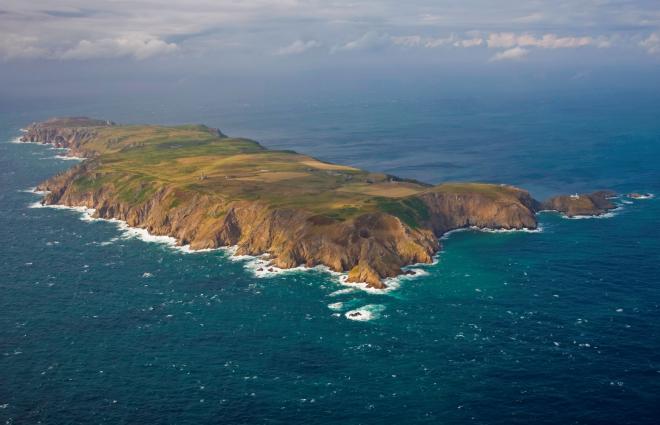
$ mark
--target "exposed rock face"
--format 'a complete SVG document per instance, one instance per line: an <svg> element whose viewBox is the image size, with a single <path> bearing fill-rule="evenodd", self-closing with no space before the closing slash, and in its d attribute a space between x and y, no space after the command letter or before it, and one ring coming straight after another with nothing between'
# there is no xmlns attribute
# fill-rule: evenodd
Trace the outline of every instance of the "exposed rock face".
<svg viewBox="0 0 660 425"><path fill-rule="evenodd" d="M294 158L320 171L304 180L306 190L318 190L314 178L334 179L352 190L377 190L378 195L350 198L355 202L365 201L365 206L353 215L333 216L333 210L316 212L295 203L279 204L251 194L250 189L255 186L254 174L244 178L246 195L242 197L223 188L235 179L213 177L182 184L151 174L144 178L145 169L130 165L129 169L103 163L118 160L115 154L108 156L98 151L112 146L114 153L142 145L132 140L129 145L115 144L114 138L125 133L111 129L114 123L83 118L53 120L31 125L23 137L24 141L47 143L71 149L74 154L91 158L43 183L37 188L48 192L42 203L94 208L96 217L121 219L131 226L147 229L151 234L172 236L181 244L197 249L237 246L237 255L254 255L269 254L272 266L283 268L324 265L337 272L348 272L348 281L365 283L376 288L384 288L383 279L403 274L402 267L417 263L429 263L440 248L440 237L447 231L469 227L500 229L533 229L537 227L536 212L543 208L557 210L570 215L599 213L613 207L607 198L613 193L601 192L576 198L556 197L543 204L536 201L525 191L511 186L461 183L432 186L390 177L386 186L374 184L368 179L363 183L349 183L360 178L361 170L347 168L348 184L337 178L341 166L317 162L312 158ZM240 139L228 142L220 131L201 126L184 126L177 129L186 137L212 137L210 143L221 143L225 150L242 149L246 146ZM146 155L174 155L189 139L167 140L153 149L139 152L129 159L142 158ZM266 165L239 151L236 157L228 156L229 160L256 161L261 173ZM266 176L278 178L301 175L301 173L279 171ZM144 134L160 134L161 128L149 127L140 137ZM185 168L191 156L176 157ZM387 190L397 191L407 190L405 195L387 195ZM253 154L268 159L262 147ZM187 175L198 175L197 169L191 168ZM150 173L169 171L155 167ZM285 186L284 196L289 196L289 186ZM318 191L313 196L324 196L324 192ZM192 156L196 160L208 156ZM270 168L282 163L271 163Z"/></svg>
<svg viewBox="0 0 660 425"><path fill-rule="evenodd" d="M439 236L449 230L471 226L512 229L536 228L535 203L527 192L512 188L506 190L511 194L497 201L478 193L427 193L418 197L427 205L429 213L427 225L423 228L413 229L394 216L380 212L362 215L352 220L342 222L312 215L304 210L273 209L258 202L237 201L228 203L208 196L198 195L186 203L173 207L174 193L166 188L159 189L146 203L133 205L119 199L117 187L107 186L91 192L78 192L71 183L82 176L93 176L94 160L80 165L40 185L39 189L51 192L44 199L45 204L60 204L95 208L97 217L122 219L131 226L143 228L154 234L174 236L181 244L190 244L191 250L236 245L238 255L251 255L270 254L274 265L281 268L324 265L335 271L348 273L349 281L366 283L375 288L384 288L382 279L402 274L401 268L411 264L432 262L432 257L440 248ZM216 211L228 211L223 215L217 215Z"/></svg>
<svg viewBox="0 0 660 425"><path fill-rule="evenodd" d="M20 141L33 143L50 144L59 148L69 148L71 154L77 156L85 156L86 152L82 148L86 143L92 140L97 136L99 127L107 127L115 125L112 121L95 120L83 117L75 117L73 118L55 118L39 123L34 123L27 127L27 131L20 139Z"/></svg>
<svg viewBox="0 0 660 425"><path fill-rule="evenodd" d="M616 207L610 199L618 195L614 192L610 191L598 191L590 194L563 195L554 197L548 200L542 205L542 209L557 211L564 214L569 217L596 215L601 215Z"/></svg>
<svg viewBox="0 0 660 425"><path fill-rule="evenodd" d="M96 215L101 218L115 218L126 221L131 226L145 228L152 234L173 236L182 244L190 244L192 250L237 245L237 255L271 254L273 265L283 268L324 265L335 271L349 272L349 280L359 282L366 282L373 287L383 287L382 278L395 276L401 273L401 266L420 262L431 262L433 254L439 249L438 239L429 229L413 230L391 215L377 213L361 216L354 220L342 222L316 217L304 211L272 209L258 202L239 201L227 203L201 195L182 205L172 207L173 193L167 189L160 190L145 203L133 206L119 199L115 187L105 187L94 192L82 193L72 190L71 181L89 172L90 165L83 164L42 184L38 189L50 191L42 201L46 204L57 204L83 206L96 209ZM221 210L228 212L219 217L214 213Z"/></svg>
<svg viewBox="0 0 660 425"><path fill-rule="evenodd" d="M534 229L538 226L535 214L540 204L531 197L528 192L517 188L507 186L502 188L500 196L494 197L487 193L475 192L437 192L432 190L418 196L428 206L430 214L429 222L436 235L441 235L446 232L455 229L475 226L480 228L503 229Z"/></svg>

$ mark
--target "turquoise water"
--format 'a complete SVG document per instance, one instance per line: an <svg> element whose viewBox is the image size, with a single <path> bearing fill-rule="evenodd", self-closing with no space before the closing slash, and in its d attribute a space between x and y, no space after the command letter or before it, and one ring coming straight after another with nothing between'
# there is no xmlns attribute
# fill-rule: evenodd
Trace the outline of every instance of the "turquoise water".
<svg viewBox="0 0 660 425"><path fill-rule="evenodd" d="M570 220L542 213L542 233L454 233L445 242L438 264L424 268L429 274L401 282L399 289L386 294L344 293L336 278L316 270L259 278L221 251L187 254L163 245L125 236L113 223L81 221L80 212L28 207L39 198L23 191L73 163L52 158L57 153L42 146L6 143L28 122L54 115L87 114L124 122L201 122L263 141L268 147L291 148L326 159L434 182L461 179L510 182L528 188L537 196L602 188L660 193L660 99L637 98L614 102L606 97L502 100L429 98L420 99L308 100L251 104L230 108L216 100L107 102L73 99L57 104L23 102L4 106L0 126L0 272L0 420L9 423L180 423L333 423L554 424L657 423L660 382L660 202L652 200L627 203L613 218ZM359 322L344 318L344 311L370 305L374 320Z"/></svg>

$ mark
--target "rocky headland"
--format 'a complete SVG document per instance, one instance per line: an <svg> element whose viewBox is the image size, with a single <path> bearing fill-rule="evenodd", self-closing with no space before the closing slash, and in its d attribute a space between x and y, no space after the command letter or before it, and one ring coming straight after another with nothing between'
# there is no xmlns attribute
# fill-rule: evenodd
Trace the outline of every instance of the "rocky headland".
<svg viewBox="0 0 660 425"><path fill-rule="evenodd" d="M168 235L194 250L236 245L238 255L268 255L272 265L281 268L324 265L337 272L347 272L349 282L364 282L375 288L384 288L383 279L402 274L405 266L417 263L430 263L440 248L440 237L448 231L471 227L495 229L537 229L537 211L552 209L570 216L603 214L614 207L610 200L614 193L606 192L556 197L544 202L535 201L527 191L508 185L473 183L450 183L433 186L416 181L325 162L295 152L269 150L252 140L228 137L218 130L201 125L171 127L147 125L118 125L109 121L80 118L58 118L29 125L21 140L25 142L42 143L70 149L70 154L86 158L83 162L39 185L38 190L47 191L42 203L93 208L97 217L119 219L157 235Z"/></svg>

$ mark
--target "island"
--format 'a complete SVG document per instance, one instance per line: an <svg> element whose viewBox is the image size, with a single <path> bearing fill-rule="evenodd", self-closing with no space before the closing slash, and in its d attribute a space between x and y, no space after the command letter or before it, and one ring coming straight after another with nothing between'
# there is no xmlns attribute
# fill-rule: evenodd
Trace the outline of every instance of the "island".
<svg viewBox="0 0 660 425"><path fill-rule="evenodd" d="M527 191L506 184L462 183L426 184L418 181L322 161L293 151L267 149L251 139L229 137L218 130L202 125L118 125L114 122L80 117L50 119L27 127L20 141L47 144L68 149L69 155L85 158L82 162L40 184L37 189L46 193L41 203L91 208L97 218L118 219L156 235L167 235L193 250L235 246L237 255L268 255L272 266L282 268L326 266L333 271L347 273L348 282L360 282L374 288L385 288L384 280L405 273L405 267L417 263L431 263L440 246L440 236L452 230L470 228L519 230L538 228L536 213L550 209L568 215L603 214L614 207L610 198L616 194L609 192L555 197L545 202L535 201Z"/></svg>

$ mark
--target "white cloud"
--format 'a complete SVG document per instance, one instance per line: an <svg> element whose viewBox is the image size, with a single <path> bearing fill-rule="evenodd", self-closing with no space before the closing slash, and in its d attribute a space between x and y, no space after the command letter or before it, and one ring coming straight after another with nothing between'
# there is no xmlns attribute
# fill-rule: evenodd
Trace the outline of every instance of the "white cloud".
<svg viewBox="0 0 660 425"><path fill-rule="evenodd" d="M301 41L303 40L297 40L287 46L283 47L279 49L274 53L277 55L294 55L303 53L311 49L316 48L321 46L321 43L315 40Z"/></svg>
<svg viewBox="0 0 660 425"><path fill-rule="evenodd" d="M448 37L444 38L423 37L419 35L401 36L397 36L391 37L391 42L395 45L406 47L414 47L435 48L452 44L456 39L455 35L453 34Z"/></svg>
<svg viewBox="0 0 660 425"><path fill-rule="evenodd" d="M472 47L481 46L484 42L484 40L480 37L477 37L473 38L456 41L453 46L469 48Z"/></svg>
<svg viewBox="0 0 660 425"><path fill-rule="evenodd" d="M390 37L384 34L380 34L375 32L368 32L359 38L338 46L333 47L331 51L333 53L341 51L353 51L368 50L383 47L390 43Z"/></svg>
<svg viewBox="0 0 660 425"><path fill-rule="evenodd" d="M660 26L660 2L649 0L586 0L581 2L541 0L521 5L519 0L460 2L436 2L425 0L411 0L404 5L398 0L243 0L131 0L130 5L124 0L3 0L0 9L0 58L84 58L107 57L146 58L179 50L182 55L217 58L213 53L222 53L223 58L243 59L248 56L292 55L318 48L313 41L323 46L334 46L329 52L369 50L394 46L413 48L477 48L481 46L503 50L519 47L527 49L565 49L585 46L609 47L615 39L617 46L643 48L652 51L654 40L647 30ZM403 28L415 35L390 37L385 34L398 34ZM569 36L577 28L582 28L580 36ZM295 41L290 45L281 44L281 40ZM447 31L437 36L430 31Z"/></svg>
<svg viewBox="0 0 660 425"><path fill-rule="evenodd" d="M435 48L447 45L449 45L456 40L456 36L452 33L449 37L443 38L430 38L425 41L424 46L424 47L429 48Z"/></svg>
<svg viewBox="0 0 660 425"><path fill-rule="evenodd" d="M494 55L491 59L491 61L514 60L518 60L522 58L527 55L529 51L521 47L513 47L513 48L500 52Z"/></svg>
<svg viewBox="0 0 660 425"><path fill-rule="evenodd" d="M409 36L396 36L392 37L392 43L399 46L408 47L418 47L423 44L424 39L418 35L413 35Z"/></svg>
<svg viewBox="0 0 660 425"><path fill-rule="evenodd" d="M660 33L654 32L645 39L638 44L642 47L650 54L660 54Z"/></svg>
<svg viewBox="0 0 660 425"><path fill-rule="evenodd" d="M491 33L488 38L487 43L488 47L493 48L502 48L509 49L516 46L527 47L535 47L548 49L569 48L574 48L588 46L596 43L592 37L561 37L555 34L546 34L539 38L529 34L517 34L509 32L502 33Z"/></svg>
<svg viewBox="0 0 660 425"><path fill-rule="evenodd" d="M39 40L35 37L22 36L14 34L0 34L0 56L4 59L29 59L44 56L47 52L46 50L38 46Z"/></svg>
<svg viewBox="0 0 660 425"><path fill-rule="evenodd" d="M132 57L136 59L144 59L155 56L172 53L178 49L177 45L173 43L168 43L157 38L141 35L131 35L114 38L109 38L91 41L87 40L81 40L76 46L58 53L57 57L61 59L84 59L107 58Z"/></svg>
<svg viewBox="0 0 660 425"><path fill-rule="evenodd" d="M391 41L395 45L406 47L421 47L430 49L445 46L463 47L466 48L480 46L484 43L484 39L480 37L475 37L463 39L452 33L449 37L440 37L436 38L430 37L423 37L419 35L401 36L397 36L391 37Z"/></svg>

